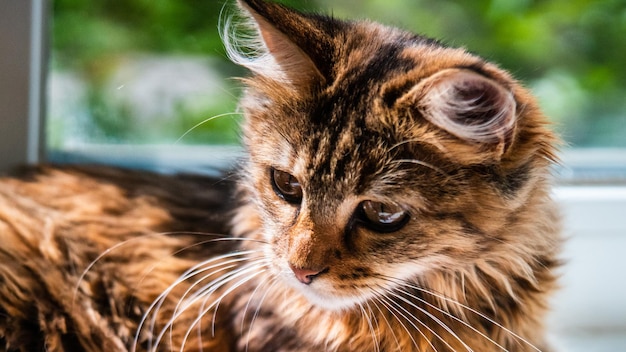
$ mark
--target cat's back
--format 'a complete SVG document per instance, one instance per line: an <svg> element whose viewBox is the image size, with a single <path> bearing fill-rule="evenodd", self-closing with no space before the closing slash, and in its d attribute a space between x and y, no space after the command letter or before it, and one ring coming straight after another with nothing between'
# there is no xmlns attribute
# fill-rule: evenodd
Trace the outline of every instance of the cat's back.
<svg viewBox="0 0 626 352"><path fill-rule="evenodd" d="M0 350L50 351L125 351L135 337L138 322L151 303L174 281L203 255L230 250L228 242L214 241L227 231L226 223L232 204L232 185L230 181L196 176L170 176L102 167L61 168L40 167L23 170L16 176L0 178Z"/></svg>

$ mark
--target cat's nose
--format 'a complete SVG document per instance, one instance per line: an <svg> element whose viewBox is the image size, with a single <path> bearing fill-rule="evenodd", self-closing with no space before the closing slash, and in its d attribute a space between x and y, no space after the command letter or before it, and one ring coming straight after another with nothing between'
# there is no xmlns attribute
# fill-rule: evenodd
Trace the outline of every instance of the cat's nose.
<svg viewBox="0 0 626 352"><path fill-rule="evenodd" d="M308 285L312 282L314 278L327 271L329 269L321 269L303 268L297 267L289 263L290 268L293 272L298 280L304 284Z"/></svg>

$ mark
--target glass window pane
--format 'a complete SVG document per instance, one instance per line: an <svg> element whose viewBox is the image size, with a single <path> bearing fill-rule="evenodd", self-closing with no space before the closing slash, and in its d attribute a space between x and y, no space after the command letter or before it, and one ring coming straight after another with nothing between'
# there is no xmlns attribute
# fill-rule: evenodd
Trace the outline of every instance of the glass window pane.
<svg viewBox="0 0 626 352"><path fill-rule="evenodd" d="M243 75L242 71L227 61L220 40L217 25L222 3L215 1L144 0L110 1L55 0L53 5L51 69L49 79L48 144L54 150L85 144L191 144L206 143L213 144L236 143L238 114L235 113L239 85L228 77Z"/></svg>
<svg viewBox="0 0 626 352"><path fill-rule="evenodd" d="M224 7L222 1L196 0L141 0L113 1L53 0L53 43L49 79L48 144L54 151L86 144L118 143L124 144L232 144L238 141L236 105L240 85L229 77L244 76L245 72L227 61L219 36L218 20ZM626 50L626 8L622 1L549 0L543 1L511 0L445 1L423 0L369 0L356 3L350 0L309 0L303 6L301 1L282 1L288 4L329 13L341 18L369 18L438 38L452 45L461 45L503 66L531 88L570 146L578 147L626 147L626 67L623 63ZM231 3L226 6L226 12L233 11Z"/></svg>

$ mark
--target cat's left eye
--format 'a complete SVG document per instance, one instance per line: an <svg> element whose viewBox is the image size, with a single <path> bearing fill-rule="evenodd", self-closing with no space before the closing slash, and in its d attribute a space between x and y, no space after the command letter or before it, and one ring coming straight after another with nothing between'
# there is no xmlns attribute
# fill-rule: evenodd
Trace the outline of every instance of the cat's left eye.
<svg viewBox="0 0 626 352"><path fill-rule="evenodd" d="M270 174L274 190L279 197L290 203L295 204L300 204L302 200L303 195L302 188L298 179L289 173L272 168Z"/></svg>
<svg viewBox="0 0 626 352"><path fill-rule="evenodd" d="M360 203L357 212L359 222L372 230L385 233L398 231L408 222L409 218L408 212L398 205L393 203L386 203L369 200L367 200Z"/></svg>

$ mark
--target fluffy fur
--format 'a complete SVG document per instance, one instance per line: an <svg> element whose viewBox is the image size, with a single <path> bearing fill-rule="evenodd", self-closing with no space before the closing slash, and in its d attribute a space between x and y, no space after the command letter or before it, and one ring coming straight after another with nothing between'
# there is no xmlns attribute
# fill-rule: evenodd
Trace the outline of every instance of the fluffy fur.
<svg viewBox="0 0 626 352"><path fill-rule="evenodd" d="M233 59L254 71L240 105L244 111L243 140L249 156L240 169L236 190L232 183L198 178L179 178L113 170L43 168L20 178L6 178L0 183L1 285L0 292L0 334L8 350L123 351L127 350L376 351L547 351L543 322L551 292L555 289L560 225L558 213L550 197L550 171L556 141L531 95L505 71L462 49L447 47L430 39L374 23L342 21L325 16L299 13L277 4L256 0L240 1L258 36L228 50ZM382 223L369 223L364 204L375 204ZM391 214L405 220L392 227L385 225Z"/></svg>
<svg viewBox="0 0 626 352"><path fill-rule="evenodd" d="M0 180L0 351L128 351L133 343L139 322L151 303L186 270L204 257L233 249L217 241L226 230L223 219L228 216L230 196L228 182L195 177L169 177L101 167L63 168L40 167L23 171L13 177ZM165 311L172 309L178 301L174 292L163 307ZM197 315L190 311L186 321L190 325Z"/></svg>

